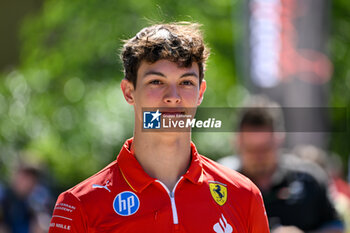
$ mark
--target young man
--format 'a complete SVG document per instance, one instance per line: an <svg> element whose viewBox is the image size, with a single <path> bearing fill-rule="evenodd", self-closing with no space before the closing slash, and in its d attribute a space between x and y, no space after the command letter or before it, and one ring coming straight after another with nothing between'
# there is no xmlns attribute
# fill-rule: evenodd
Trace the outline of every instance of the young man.
<svg viewBox="0 0 350 233"><path fill-rule="evenodd" d="M259 96L254 96L250 100L242 112L238 127L239 134L236 135L236 146L239 153L239 161L233 156L222 158L219 162L240 172L250 178L259 188L262 192L272 233L302 233L306 232L319 233L343 233L343 225L341 221L338 217L332 202L327 193L327 178L320 168L313 164L301 160L292 155L280 154L279 149L284 137L283 133L282 112L281 108L276 104L266 98Z"/></svg>
<svg viewBox="0 0 350 233"><path fill-rule="evenodd" d="M169 24L155 25L142 29L136 36L125 42L121 56L124 64L125 78L121 83L121 88L127 102L134 107L135 117L134 137L126 141L116 160L98 173L60 195L57 201L50 226L50 233L66 232L170 232L265 233L269 232L267 220L260 192L253 183L243 176L200 155L191 141L191 132L170 132L158 131L146 132L143 128L143 109L151 107L163 111L154 113L154 119L161 114L169 115L186 114L188 109L196 108L201 102L207 85L203 79L205 63L209 53L203 42L198 24L182 23Z"/></svg>

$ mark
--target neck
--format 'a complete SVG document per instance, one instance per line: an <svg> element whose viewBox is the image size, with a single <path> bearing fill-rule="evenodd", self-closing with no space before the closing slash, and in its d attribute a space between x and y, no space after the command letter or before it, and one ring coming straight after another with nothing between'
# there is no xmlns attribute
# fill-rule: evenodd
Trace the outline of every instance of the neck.
<svg viewBox="0 0 350 233"><path fill-rule="evenodd" d="M254 182L262 192L268 191L269 190L271 186L274 173L275 173L276 167L273 167L273 168L263 171L258 172L258 173L254 171L255 172L249 172L248 169L246 170L243 169L242 172Z"/></svg>
<svg viewBox="0 0 350 233"><path fill-rule="evenodd" d="M172 190L179 179L187 170L189 166L191 158L190 133L161 133L163 132L155 133L149 133L135 132L132 147L136 158L146 173L152 177L157 179L166 185L170 191Z"/></svg>
<svg viewBox="0 0 350 233"><path fill-rule="evenodd" d="M262 192L268 191L270 188L271 187L272 175L264 175L266 176L261 176L257 178L251 180L253 180L253 181L259 188Z"/></svg>

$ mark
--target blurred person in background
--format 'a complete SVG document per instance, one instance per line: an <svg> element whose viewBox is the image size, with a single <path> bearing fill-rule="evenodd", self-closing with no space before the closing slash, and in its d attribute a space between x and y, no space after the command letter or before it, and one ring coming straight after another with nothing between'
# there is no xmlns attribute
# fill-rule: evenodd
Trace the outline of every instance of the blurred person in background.
<svg viewBox="0 0 350 233"><path fill-rule="evenodd" d="M325 151L319 148L312 145L298 145L293 149L293 153L297 156L306 161L309 161L318 165L328 174L329 180L330 193L335 203L335 207L340 214L343 219L345 223L347 233L350 233L350 185L345 181L344 176L343 166L341 160L339 156L335 154L328 155Z"/></svg>
<svg viewBox="0 0 350 233"><path fill-rule="evenodd" d="M344 232L344 227L336 212L331 200L329 199L327 187L328 187L326 174L320 168L313 164L304 162L295 156L283 153L280 148L284 138L282 113L280 107L266 98L261 96L253 96L242 111L238 126L238 132L235 139L235 145L239 156L230 156L220 159L219 162L240 172L248 177L258 186L262 193L269 221L270 227L272 233L300 233L304 232L323 233L339 233Z"/></svg>
<svg viewBox="0 0 350 233"><path fill-rule="evenodd" d="M52 200L47 188L41 185L39 181L40 175L39 169L26 165L22 165L15 171L10 185L5 191L2 202L2 206L5 231L9 233L43 233L48 231L50 218L49 214Z"/></svg>
<svg viewBox="0 0 350 233"><path fill-rule="evenodd" d="M0 233L4 233L5 232L4 225L4 216L2 202L3 204L4 192L4 187L1 181L0 182Z"/></svg>

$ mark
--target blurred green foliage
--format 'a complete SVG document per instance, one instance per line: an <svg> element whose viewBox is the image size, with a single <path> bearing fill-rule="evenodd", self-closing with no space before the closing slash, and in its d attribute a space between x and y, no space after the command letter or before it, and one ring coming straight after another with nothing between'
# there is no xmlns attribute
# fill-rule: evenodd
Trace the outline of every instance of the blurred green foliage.
<svg viewBox="0 0 350 233"><path fill-rule="evenodd" d="M350 69L350 21L348 20L350 17L350 2L345 0L339 0L335 1L332 1L332 15L331 23L332 23L330 40L331 56L334 68L334 71L331 83L331 105L334 107L347 107L347 118L342 118L335 114L332 116L334 120L332 124L339 129L344 129L344 133L333 133L331 136L331 149L341 156L344 162L348 161L350 154L350 147L349 143L350 133Z"/></svg>
<svg viewBox="0 0 350 233"><path fill-rule="evenodd" d="M1 163L8 165L2 167L1 174L8 174L19 158L45 164L57 180L59 186L68 187L84 179L114 160L122 145L127 138L132 136L133 126L133 110L125 101L119 87L120 81L123 77L121 64L118 55L122 40L134 36L141 28L154 22L191 21L202 23L205 39L211 48L212 54L208 64L206 76L208 87L203 106L233 106L241 101L246 91L236 84L234 65L234 44L237 39L233 33L233 29L237 23L232 23L232 12L236 7L232 0L176 0L115 1L79 0L75 1L63 0L46 0L39 14L25 21L21 31L22 46L20 67L0 77L4 82L0 86L0 145ZM211 133L205 134L194 134L194 141L203 146L199 151L206 151L205 154L213 158L229 154L232 150L228 145L229 134L221 135Z"/></svg>

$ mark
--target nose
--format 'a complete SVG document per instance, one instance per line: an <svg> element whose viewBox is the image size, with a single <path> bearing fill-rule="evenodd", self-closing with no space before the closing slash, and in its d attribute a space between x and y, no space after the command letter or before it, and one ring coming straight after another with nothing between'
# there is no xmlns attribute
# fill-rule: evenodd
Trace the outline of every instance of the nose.
<svg viewBox="0 0 350 233"><path fill-rule="evenodd" d="M181 102L181 98L178 92L176 87L169 87L167 90L167 92L164 97L164 102L168 104L177 104Z"/></svg>

